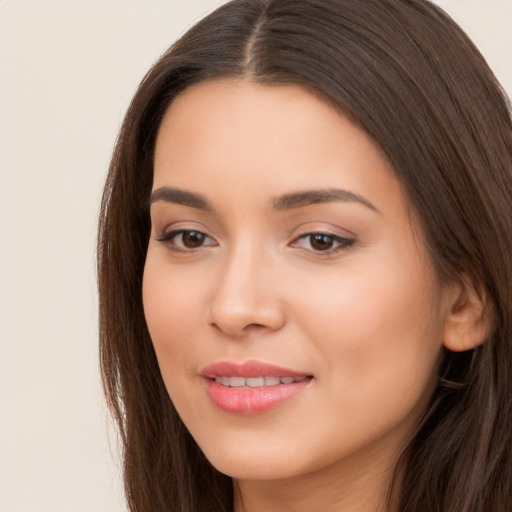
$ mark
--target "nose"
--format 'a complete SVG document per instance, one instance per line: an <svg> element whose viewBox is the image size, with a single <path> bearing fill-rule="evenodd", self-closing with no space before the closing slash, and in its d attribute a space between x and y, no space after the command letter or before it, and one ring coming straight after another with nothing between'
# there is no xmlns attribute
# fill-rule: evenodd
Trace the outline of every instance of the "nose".
<svg viewBox="0 0 512 512"><path fill-rule="evenodd" d="M230 337L239 338L256 331L265 332L270 332L278 330L285 324L286 319L284 302L279 295L276 279L276 269L270 258L265 258L260 254L256 254L248 247L235 250L231 256L227 256L221 267L210 304L210 324Z"/></svg>

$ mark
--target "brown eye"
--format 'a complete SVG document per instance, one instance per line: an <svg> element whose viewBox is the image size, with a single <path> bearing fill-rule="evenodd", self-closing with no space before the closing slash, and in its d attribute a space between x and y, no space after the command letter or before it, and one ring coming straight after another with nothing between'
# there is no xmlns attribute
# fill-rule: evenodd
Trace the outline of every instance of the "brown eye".
<svg viewBox="0 0 512 512"><path fill-rule="evenodd" d="M340 236L327 233L323 233L308 233L301 236L292 243L292 246L297 247L318 253L330 254L347 249L356 241L354 240L345 238Z"/></svg>
<svg viewBox="0 0 512 512"><path fill-rule="evenodd" d="M217 242L212 238L202 232L193 230L177 230L166 233L156 240L166 245L172 250L185 252L189 250L199 249L206 246L216 246Z"/></svg>
<svg viewBox="0 0 512 512"><path fill-rule="evenodd" d="M310 244L312 248L318 251L325 251L330 249L334 246L334 241L333 237L325 234L311 234L310 237Z"/></svg>
<svg viewBox="0 0 512 512"><path fill-rule="evenodd" d="M205 241L206 237L203 233L195 231L184 231L181 236L182 240L182 243L184 247L192 249L197 248L203 245Z"/></svg>

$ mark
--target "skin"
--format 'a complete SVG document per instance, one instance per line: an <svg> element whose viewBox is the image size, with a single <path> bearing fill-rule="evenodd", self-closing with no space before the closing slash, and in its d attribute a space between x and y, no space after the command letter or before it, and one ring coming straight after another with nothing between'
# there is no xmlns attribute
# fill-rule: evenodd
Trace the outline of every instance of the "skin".
<svg viewBox="0 0 512 512"><path fill-rule="evenodd" d="M210 205L210 211L157 198L151 205L152 233L145 267L143 293L146 318L167 390L187 427L213 466L234 478L236 511L387 511L386 494L396 459L423 414L435 385L444 336L459 294L455 287L441 287L426 253L418 222L404 192L384 154L368 136L332 106L298 86L266 86L244 81L221 80L193 86L182 93L170 106L161 125L156 145L153 192L168 186L201 195ZM314 376L302 392L273 409L256 415L233 414L220 410L208 397L201 371L207 365L220 361L244 362L250 360L262 361ZM276 196L312 189L343 189L365 200L337 200L278 210L272 207ZM202 241L178 234L164 242L161 237L178 229L205 233ZM327 234L323 244L312 245L311 233Z"/></svg>

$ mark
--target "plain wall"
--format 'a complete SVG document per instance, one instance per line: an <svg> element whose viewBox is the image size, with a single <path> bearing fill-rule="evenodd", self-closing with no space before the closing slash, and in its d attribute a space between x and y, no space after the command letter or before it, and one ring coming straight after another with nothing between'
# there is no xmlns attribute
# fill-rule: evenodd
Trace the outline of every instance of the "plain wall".
<svg viewBox="0 0 512 512"><path fill-rule="evenodd" d="M107 0L45 0L0 0L0 512L125 512L114 434L107 429L107 415L101 392L97 355L97 305L94 260L97 215L102 186L113 145L124 113L140 79L158 55L188 27L222 1L210 0ZM438 2L463 26L482 51L507 90L512 95L512 31L512 0L446 0Z"/></svg>

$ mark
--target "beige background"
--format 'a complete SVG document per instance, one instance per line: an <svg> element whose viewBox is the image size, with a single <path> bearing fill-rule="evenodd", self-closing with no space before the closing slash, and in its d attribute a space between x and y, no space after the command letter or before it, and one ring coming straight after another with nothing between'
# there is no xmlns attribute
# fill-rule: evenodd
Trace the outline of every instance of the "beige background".
<svg viewBox="0 0 512 512"><path fill-rule="evenodd" d="M188 27L222 0L116 0L58 0L0 0L0 512L125 512L119 469L114 459L115 441L109 443L105 408L100 391L97 355L94 249L99 197L113 144L126 107L141 77L160 53ZM444 0L440 2L469 33L486 56L508 92L512 94L512 31L512 0Z"/></svg>

